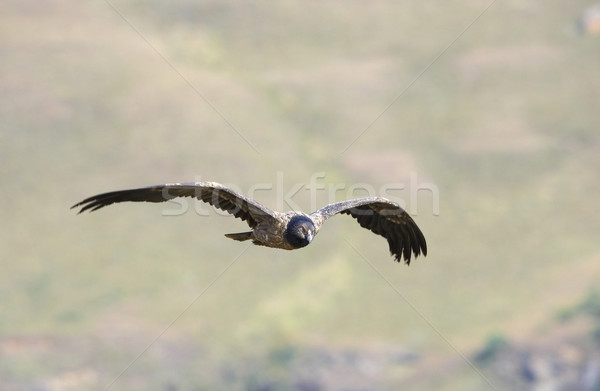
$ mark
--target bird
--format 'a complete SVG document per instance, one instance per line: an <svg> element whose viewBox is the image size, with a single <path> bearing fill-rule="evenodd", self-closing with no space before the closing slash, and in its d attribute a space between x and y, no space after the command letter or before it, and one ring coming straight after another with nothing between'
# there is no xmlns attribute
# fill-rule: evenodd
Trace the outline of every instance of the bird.
<svg viewBox="0 0 600 391"><path fill-rule="evenodd" d="M370 197L348 200L329 204L310 214L297 211L279 212L271 210L255 200L219 183L213 182L195 182L191 183L171 183L131 189L108 192L92 196L73 205L71 209L80 208L78 214L87 211L94 211L109 205L122 202L163 202L179 197L193 197L228 213L246 222L252 230L243 232L225 234L226 237L238 241L250 240L256 245L289 250L300 249L310 244L326 220L338 214L350 215L363 227L383 237L387 240L391 254L396 262L410 264L412 256L427 255L427 245L424 235L409 214L398 204L382 197Z"/></svg>

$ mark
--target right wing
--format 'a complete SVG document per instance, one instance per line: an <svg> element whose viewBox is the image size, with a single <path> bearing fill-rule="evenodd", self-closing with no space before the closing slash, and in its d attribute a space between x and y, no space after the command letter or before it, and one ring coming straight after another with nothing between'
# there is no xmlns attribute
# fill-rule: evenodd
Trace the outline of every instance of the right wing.
<svg viewBox="0 0 600 391"><path fill-rule="evenodd" d="M81 207L79 213L89 210L93 211L114 203L131 201L136 202L163 202L178 197L194 197L215 207L225 211L247 222L250 227L254 228L259 221L268 220L278 221L276 213L258 202L235 191L221 184L213 182L197 182L195 183L173 183L127 190L114 191L97 195L87 198L71 207L71 209Z"/></svg>

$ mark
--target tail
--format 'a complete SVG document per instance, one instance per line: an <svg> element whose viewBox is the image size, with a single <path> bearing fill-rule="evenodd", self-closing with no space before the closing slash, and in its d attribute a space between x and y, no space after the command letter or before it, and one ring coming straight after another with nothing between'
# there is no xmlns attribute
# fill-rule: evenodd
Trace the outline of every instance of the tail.
<svg viewBox="0 0 600 391"><path fill-rule="evenodd" d="M237 233L225 234L225 236L231 239L239 241L244 241L253 239L253 231L249 231L247 232Z"/></svg>

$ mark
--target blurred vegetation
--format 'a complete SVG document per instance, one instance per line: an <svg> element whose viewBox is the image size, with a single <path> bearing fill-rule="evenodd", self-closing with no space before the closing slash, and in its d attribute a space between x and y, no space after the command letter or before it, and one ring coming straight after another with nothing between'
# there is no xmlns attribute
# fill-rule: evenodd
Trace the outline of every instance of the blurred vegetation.
<svg viewBox="0 0 600 391"><path fill-rule="evenodd" d="M576 22L590 1L497 2L412 84L415 79L488 5L476 0L434 4L413 1L356 3L126 0L114 3L118 13L105 2L29 1L5 0L0 7L0 173L5 194L2 206L0 296L0 386L28 389L103 389L141 353L140 357L109 389L224 389L396 389L479 390L487 386L447 342L463 352L475 352L494 331L511 339L528 335L560 309L575 305L600 278L597 200L600 193L599 64L598 37L576 35ZM351 196L351 184L368 183L376 190L388 184L404 184L404 190L391 190L388 195L404 201L428 239L430 255L406 267L392 262L385 242L344 217L333 219L308 248L292 253L233 243L221 234L240 230L244 223L217 215L199 216L191 209L182 216L162 216L177 205L120 205L77 217L68 207L87 196L115 189L177 181L211 180L233 184L244 192L257 184L273 184L272 190L260 190L253 196L272 208L287 209L280 196L320 171L326 174L319 182L328 188L311 201L309 190L301 189L292 199L303 210ZM417 173L417 185L432 183L439 189L439 217L433 214L433 196L423 189L411 198L411 173ZM351 241L401 294L392 289L345 241ZM235 263L205 293L201 292L235 259ZM597 303L588 303L585 311L596 311ZM329 196L335 185L346 186Z"/></svg>
<svg viewBox="0 0 600 391"><path fill-rule="evenodd" d="M580 302L562 309L558 311L558 318L561 320L569 320L579 315L588 315L600 319L600 292L596 289L591 289L587 294Z"/></svg>
<svg viewBox="0 0 600 391"><path fill-rule="evenodd" d="M498 355L500 351L508 346L508 342L507 338L503 334L495 333L488 338L483 348L475 357L476 361L480 362L484 362L490 360L494 358Z"/></svg>

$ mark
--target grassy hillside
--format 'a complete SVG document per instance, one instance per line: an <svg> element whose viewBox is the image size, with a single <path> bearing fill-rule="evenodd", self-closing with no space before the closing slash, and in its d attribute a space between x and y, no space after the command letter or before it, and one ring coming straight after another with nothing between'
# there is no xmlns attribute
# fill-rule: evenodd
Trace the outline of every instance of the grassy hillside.
<svg viewBox="0 0 600 391"><path fill-rule="evenodd" d="M467 0L452 4L427 4L420 2L295 2L171 1L69 2L57 0L34 2L8 0L0 4L0 176L4 185L0 286L0 386L21 389L223 389L256 390L427 389L492 389L461 356L473 357L493 334L519 339L535 334L563 308L581 300L600 277L596 200L600 194L599 163L600 56L598 36L577 36L574 22L591 2L497 2L461 35L490 3ZM252 247L226 239L221 234L246 230L245 223L214 213L200 216L192 207L184 215L168 216L178 205L118 205L96 213L77 216L67 208L88 195L121 188L200 179L232 184L273 208L310 210L329 202L387 189L387 195L406 204L427 237L430 254L407 267L392 262L386 243L343 216L330 221L309 248L294 252ZM324 188L311 194L311 177ZM438 203L427 187L437 189Z"/></svg>

